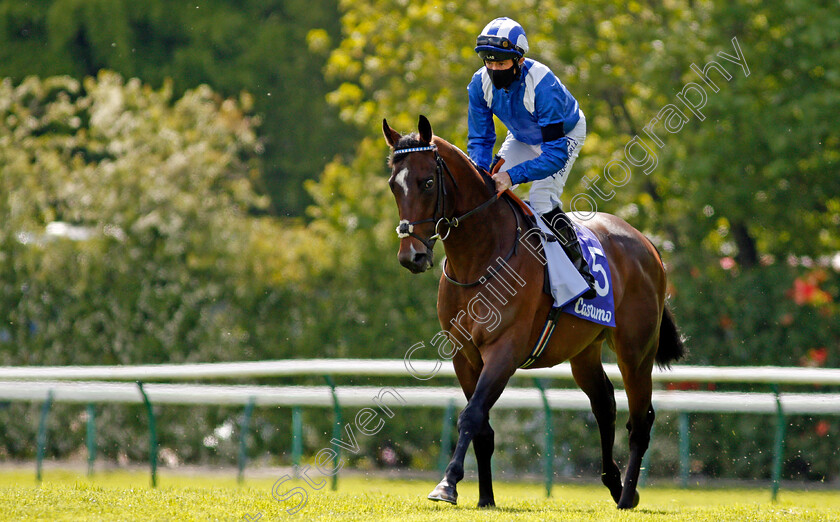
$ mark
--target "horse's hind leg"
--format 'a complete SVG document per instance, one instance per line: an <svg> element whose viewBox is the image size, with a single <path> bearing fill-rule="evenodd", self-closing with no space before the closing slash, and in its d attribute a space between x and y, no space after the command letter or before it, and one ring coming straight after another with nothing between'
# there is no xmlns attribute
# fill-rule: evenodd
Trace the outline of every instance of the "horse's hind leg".
<svg viewBox="0 0 840 522"><path fill-rule="evenodd" d="M473 441L473 445L477 462L479 486L479 494L478 507L486 507L495 506L492 482L491 459L494 449L494 431L490 425L488 416L481 431L476 435Z"/></svg>
<svg viewBox="0 0 840 522"><path fill-rule="evenodd" d="M653 356L651 351L651 357L634 366L630 366L619 363L628 400L629 412L629 419L627 425L629 436L630 457L627 467L622 494L617 507L623 509L629 509L635 507L639 501L637 486L643 457L649 446L651 429L655 416L651 403L652 385L651 374L653 363Z"/></svg>
<svg viewBox="0 0 840 522"><path fill-rule="evenodd" d="M576 383L586 394L590 400L591 408L597 422L600 434L602 455L601 481L609 490L612 497L617 504L620 500L622 489L621 476L620 471L613 457L613 450L615 435L616 406L613 386L604 371L601 361L601 347L602 341L598 340L590 345L582 352L570 360L571 369Z"/></svg>

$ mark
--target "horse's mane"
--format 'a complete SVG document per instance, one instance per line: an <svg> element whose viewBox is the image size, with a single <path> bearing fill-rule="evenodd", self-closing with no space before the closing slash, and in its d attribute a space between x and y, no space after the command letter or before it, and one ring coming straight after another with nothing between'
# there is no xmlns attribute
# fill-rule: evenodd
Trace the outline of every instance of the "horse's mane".
<svg viewBox="0 0 840 522"><path fill-rule="evenodd" d="M455 145L438 136L433 136L433 142L437 145L443 145L443 148L448 149L461 158L467 167L467 172L468 172L482 183L489 187L491 191L495 192L495 185L488 177L481 174L478 167L468 154Z"/></svg>

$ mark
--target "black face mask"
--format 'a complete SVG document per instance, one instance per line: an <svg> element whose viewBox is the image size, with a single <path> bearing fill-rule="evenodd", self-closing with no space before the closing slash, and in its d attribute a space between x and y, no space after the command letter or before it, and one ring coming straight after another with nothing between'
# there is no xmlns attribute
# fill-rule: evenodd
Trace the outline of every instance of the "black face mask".
<svg viewBox="0 0 840 522"><path fill-rule="evenodd" d="M519 68L518 64L514 64L514 66L504 70L492 70L488 68L487 71L495 88L498 89L507 89L519 75Z"/></svg>

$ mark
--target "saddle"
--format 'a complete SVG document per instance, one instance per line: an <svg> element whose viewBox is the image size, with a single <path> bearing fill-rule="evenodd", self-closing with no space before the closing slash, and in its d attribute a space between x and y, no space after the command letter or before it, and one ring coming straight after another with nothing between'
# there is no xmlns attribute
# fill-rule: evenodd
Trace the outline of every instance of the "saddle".
<svg viewBox="0 0 840 522"><path fill-rule="evenodd" d="M525 219L526 227L526 233L536 229L536 234L547 241L552 242L559 241L556 237L550 234L547 234L541 231L537 223L538 216L534 213L527 203L520 198L512 191L509 189L504 192L502 196L508 198L517 208L521 210ZM544 267L544 279L543 292L552 297L548 267L547 263ZM542 249L541 243L537 248Z"/></svg>
<svg viewBox="0 0 840 522"><path fill-rule="evenodd" d="M551 234L545 233L541 230L537 223L538 217L533 211L527 203L520 198L511 190L507 189L502 193L502 197L507 199L514 207L519 209L524 217L525 227L524 233L536 235L548 242L559 242L558 238ZM495 183L488 172L470 160L490 189L495 190ZM544 264L544 278L543 291L552 298L551 284L549 274L548 264ZM559 312L559 308L552 307L551 316L556 316ZM538 244L537 249L542 250L542 244Z"/></svg>

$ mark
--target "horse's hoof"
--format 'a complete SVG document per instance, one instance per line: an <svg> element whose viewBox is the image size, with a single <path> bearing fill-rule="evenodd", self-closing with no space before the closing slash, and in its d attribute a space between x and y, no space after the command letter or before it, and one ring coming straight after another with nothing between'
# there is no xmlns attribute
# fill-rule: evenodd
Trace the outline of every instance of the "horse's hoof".
<svg viewBox="0 0 840 522"><path fill-rule="evenodd" d="M618 504L618 509L632 509L636 507L639 503L640 501L640 495L638 491L635 491L634 497L633 501L631 505L623 505L620 501Z"/></svg>
<svg viewBox="0 0 840 522"><path fill-rule="evenodd" d="M487 500L482 500L480 499L477 505L478 508L493 508L495 507L495 503L493 499Z"/></svg>
<svg viewBox="0 0 840 522"><path fill-rule="evenodd" d="M428 495L427 499L434 501L442 501L457 505L457 492L455 487L442 482L436 486L434 490Z"/></svg>

